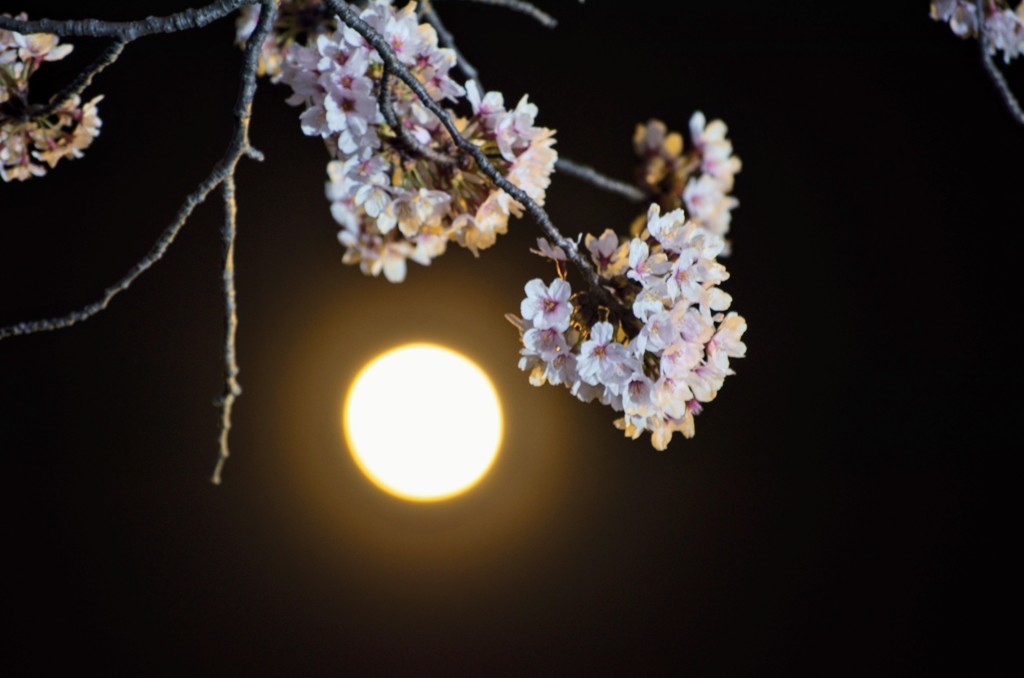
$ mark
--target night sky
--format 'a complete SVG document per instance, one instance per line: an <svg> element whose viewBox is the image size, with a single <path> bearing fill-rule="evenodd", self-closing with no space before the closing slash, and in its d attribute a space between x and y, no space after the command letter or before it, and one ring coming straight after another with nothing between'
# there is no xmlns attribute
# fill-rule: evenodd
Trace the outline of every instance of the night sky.
<svg viewBox="0 0 1024 678"><path fill-rule="evenodd" d="M260 87L251 135L267 162L243 161L238 173L239 398L223 486L211 485L222 386L221 207L216 199L198 210L166 257L99 317L69 330L0 342L0 454L3 486L2 673L21 676L97 668L105 674L404 675L640 674L678 669L693 675L900 675L943 669L969 675L1020 675L1019 635L1001 618L1018 616L1019 562L1009 554L1019 532L1010 450L1020 419L1021 337L1011 330L1022 299L1017 234L1024 222L1024 128L1014 124L981 68L976 46L929 19L926 0L884 8L821 3L541 3L562 21L554 32L498 8L439 1L437 7L486 82L513 103L528 91L563 155L629 179L634 125L656 116L682 131L694 109L725 120L744 170L737 176L727 290L748 322L748 356L697 421L697 436L660 452L621 437L609 408L579 403L560 387L533 388L516 366L519 337L502 315L517 311L526 281L554 270L528 251L540 231L524 219L478 260L458 247L396 286L344 265L323 189L327 156L320 140L303 137L283 87ZM103 133L80 161L63 162L46 178L0 186L0 324L57 315L92 301L143 255L228 144L240 57L229 20L198 32L138 40L89 90L102 94ZM424 506L391 498L365 480L349 457L340 430L341 398L363 363L384 349L417 339L450 345L478 362L496 383L505 408L506 436L498 463L478 487L454 500ZM558 175L547 197L552 219L568 234L627 228L638 207ZM188 2L66 2L0 0L0 10L57 18L128 18L182 9ZM76 53L39 79L42 95L57 88L104 46L76 39ZM1020 59L1007 69L1018 92L1024 92Z"/></svg>

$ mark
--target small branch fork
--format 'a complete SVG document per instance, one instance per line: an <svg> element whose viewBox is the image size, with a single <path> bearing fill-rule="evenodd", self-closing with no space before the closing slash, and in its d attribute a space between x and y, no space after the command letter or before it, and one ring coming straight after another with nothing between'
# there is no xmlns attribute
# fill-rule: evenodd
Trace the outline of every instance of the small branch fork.
<svg viewBox="0 0 1024 678"><path fill-rule="evenodd" d="M219 0L203 8L187 10L167 17L152 17L134 22L107 22L90 19L78 21L21 21L0 17L0 28L23 33L48 32L64 36L111 37L115 39L96 62L51 101L48 106L57 106L84 89L94 76L115 60L126 44L141 37L157 33L168 33L202 27L247 4L260 4L261 10L259 22L245 48L239 95L233 111L236 121L234 133L225 153L209 174L185 200L171 224L165 229L149 252L95 302L60 317L20 323L0 328L0 341L10 337L66 328L88 319L105 309L113 298L130 287L140 275L161 259L195 209L217 188L222 188L225 215L222 231L224 246L223 286L225 298L225 392L218 402L221 412L218 460L211 481L219 485L224 463L229 455L228 438L234 401L241 392L237 379L238 371L235 344L237 317L234 271L234 246L237 229L234 173L242 155L261 161L263 155L249 144L249 130L252 103L257 87L257 69L260 50L276 16L278 0Z"/></svg>
<svg viewBox="0 0 1024 678"><path fill-rule="evenodd" d="M1012 117L1019 123L1024 125L1024 110L1014 95L1005 78L995 63L992 55L988 49L988 39L984 24L984 0L976 0L976 5L978 16L978 25L979 43L983 66L1000 94Z"/></svg>

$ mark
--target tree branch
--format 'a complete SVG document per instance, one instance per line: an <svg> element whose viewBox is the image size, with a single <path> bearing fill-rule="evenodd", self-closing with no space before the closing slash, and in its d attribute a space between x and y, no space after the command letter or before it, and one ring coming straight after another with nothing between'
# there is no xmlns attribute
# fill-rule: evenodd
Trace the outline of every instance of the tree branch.
<svg viewBox="0 0 1024 678"><path fill-rule="evenodd" d="M53 33L61 36L96 37L113 37L129 42L144 36L160 33L173 33L203 27L227 15L245 5L256 4L253 0L216 0L203 7L187 9L181 12L163 17L152 16L132 21L116 22L93 19L69 20L54 20L46 19L23 21L7 17L0 17L0 28L24 34L37 33Z"/></svg>
<svg viewBox="0 0 1024 678"><path fill-rule="evenodd" d="M210 482L220 485L224 464L230 454L228 440L232 422L232 413L234 402L241 393L241 388L237 379L239 372L236 356L236 338L238 321L235 283L234 252L237 229L237 205L235 197L235 183L233 173L225 178L222 189L225 212L225 217L222 232L224 247L224 263L222 277L225 305L224 365L225 373L225 392L218 402L221 412L218 459Z"/></svg>
<svg viewBox="0 0 1024 678"><path fill-rule="evenodd" d="M67 86L52 97L47 105L38 111L29 110L28 115L32 117L47 117L53 114L69 100L76 96L80 96L92 82L93 78L117 60L127 43L120 39L115 39L96 59L87 69L83 71Z"/></svg>
<svg viewBox="0 0 1024 678"><path fill-rule="evenodd" d="M575 242L561 234L552 222L545 210L520 188L513 184L497 170L480 148L463 137L447 113L426 91L418 80L397 58L392 48L382 36L359 17L358 13L347 3L341 0L324 0L328 7L339 15L340 19L358 33L375 48L386 66L415 93L423 105L436 116L448 132L456 146L472 156L482 171L491 181L521 204L542 229L548 238L562 248L581 274L597 300L621 317L626 317L625 310L617 299L604 287L598 274L592 265L578 250Z"/></svg>
<svg viewBox="0 0 1024 678"><path fill-rule="evenodd" d="M218 456L211 482L220 485L224 465L230 454L228 441L234 402L242 392L237 379L239 371L236 358L237 311L234 262L234 247L237 231L237 210L234 174L238 162L243 154L259 159L263 156L251 148L248 135L251 118L252 104L257 88L257 75L260 52L276 18L279 0L261 0L259 21L251 37L246 43L242 68L240 89L234 112L237 119L235 132L227 158L229 168L223 180L223 193L225 217L222 233L224 245L224 263L222 276L225 304L225 332L224 345L225 391L219 402L221 413Z"/></svg>
<svg viewBox="0 0 1024 678"><path fill-rule="evenodd" d="M472 2L502 7L524 14L534 19L546 28L555 28L557 25L557 20L531 3L523 0L466 0Z"/></svg>
<svg viewBox="0 0 1024 678"><path fill-rule="evenodd" d="M1000 94L1012 117L1019 123L1024 125L1024 111L1014 95L1005 78L995 63L992 55L988 49L988 40L984 24L984 5L983 0L976 0L976 6L978 14L978 25L979 41L983 66Z"/></svg>
<svg viewBox="0 0 1024 678"><path fill-rule="evenodd" d="M566 158L559 158L556 163L556 169L592 185L602 190L619 195L632 202L638 203L650 198L645 192L635 186L622 181L605 176L589 166L583 165Z"/></svg>
<svg viewBox="0 0 1024 678"><path fill-rule="evenodd" d="M0 328L0 340L8 337L66 328L92 317L106 308L114 297L129 288L140 275L161 259L193 211L215 189L222 186L225 215L222 231L225 252L222 277L225 300L225 336L224 340L225 390L218 402L221 412L218 460L211 481L219 485L224 464L229 455L228 438L234 401L242 392L237 380L239 371L236 356L237 311L234 264L234 247L237 231L234 173L243 154L258 160L263 156L250 145L248 133L253 99L256 91L259 54L276 16L278 0L259 0L261 11L258 24L245 48L238 96L233 111L236 122L234 133L226 151L205 180L188 196L171 223L165 230L147 255L95 302L61 317L21 323ZM111 36L117 40L63 91L51 101L50 106L56 106L86 88L93 77L116 59L127 42L151 33L170 32L203 26L245 4L256 4L242 0L220 0L206 7L161 18L152 17L135 22L110 23L93 20L21 22L0 18L0 27L22 33L44 32L92 37Z"/></svg>
<svg viewBox="0 0 1024 678"><path fill-rule="evenodd" d="M394 131L400 142L409 151L444 166L452 166L458 161L455 157L436 151L428 146L419 142L404 126L394 110L392 103L391 88L391 76L390 67L385 63L380 83L380 91L378 97L378 103L387 124Z"/></svg>

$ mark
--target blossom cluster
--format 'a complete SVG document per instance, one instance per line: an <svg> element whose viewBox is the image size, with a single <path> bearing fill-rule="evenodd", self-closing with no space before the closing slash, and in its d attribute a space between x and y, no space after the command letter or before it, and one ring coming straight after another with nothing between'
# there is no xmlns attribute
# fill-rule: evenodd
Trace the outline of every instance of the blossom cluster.
<svg viewBox="0 0 1024 678"><path fill-rule="evenodd" d="M730 194L733 188L735 174L741 170L741 161L734 155L731 142L727 137L727 126L720 119L707 122L703 112L697 111L690 117L689 128L693 149L685 152L682 135L677 132L669 132L665 124L658 120L651 120L645 125L638 125L634 137L634 150L644 162L637 177L665 210L684 208L691 219L708 231L724 238L730 227L732 210L738 206L738 200ZM725 254L731 245L726 240Z"/></svg>
<svg viewBox="0 0 1024 678"><path fill-rule="evenodd" d="M724 240L696 219L687 219L682 208L662 214L658 204L651 204L642 232L623 243L610 228L598 238L588 236L586 246L605 286L622 306L618 311L597 305L591 293L574 293L566 280L559 278L547 285L540 279L531 280L525 287L526 295L520 306L521 317L508 316L521 332L523 345L519 367L529 373L532 385L561 384L583 402L597 400L624 415L613 423L634 440L649 430L653 447L664 451L676 431L689 438L695 434L694 418L717 394L732 371L729 359L744 357L746 350L742 338L747 322L730 309L732 298L718 286L729 277L725 268L717 259L724 249ZM540 240L540 253L557 261L565 260L565 251Z"/></svg>
<svg viewBox="0 0 1024 678"><path fill-rule="evenodd" d="M0 116L0 179L7 182L42 176L63 158L79 158L99 133L101 122L97 110L101 95L84 104L78 95L71 96L48 115L44 108L29 102L29 80L42 64L63 59L72 51L72 45L61 44L57 35L44 33L22 34L0 29ZM26 20L25 14L18 19Z"/></svg>
<svg viewBox="0 0 1024 678"><path fill-rule="evenodd" d="M471 158L460 154L440 121L405 83L386 77L381 56L358 33L338 20L335 30L307 30L307 44L283 40L277 28L263 49L268 72L274 78L272 64L280 63L279 81L293 89L288 103L304 107L299 121L305 134L323 138L331 155L326 192L334 219L340 224L339 241L347 248L342 262L360 265L362 272L399 282L405 279L408 259L425 266L445 251L450 240L476 253L494 244L497 235L507 232L509 217L522 214L522 205L500 189L494 187ZM428 24L419 24L413 2L398 10L387 0L373 0L359 15L391 45L397 57L436 102L468 103L472 115L453 119L462 136L480 148L498 170L539 204L543 204L556 159L554 131L534 125L538 109L524 96L514 108L507 109L499 92L481 92L475 81L461 85L449 75L457 63L454 50L439 47L436 31ZM382 106L391 107L392 118Z"/></svg>
<svg viewBox="0 0 1024 678"><path fill-rule="evenodd" d="M950 27L956 35L963 38L978 37L979 31L983 31L987 39L986 45L989 53L994 55L1002 50L1004 63L1008 63L1014 58L1024 53L1024 0L1018 5L1016 11L1012 10L1004 0L985 0L982 4L984 16L979 20L977 5L973 0L935 0L931 5L931 17L936 20L949 23Z"/></svg>

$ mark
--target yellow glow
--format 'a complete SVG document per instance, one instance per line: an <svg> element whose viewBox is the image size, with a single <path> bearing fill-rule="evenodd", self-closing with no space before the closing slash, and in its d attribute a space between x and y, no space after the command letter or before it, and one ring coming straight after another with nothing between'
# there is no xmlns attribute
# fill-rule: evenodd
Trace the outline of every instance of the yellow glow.
<svg viewBox="0 0 1024 678"><path fill-rule="evenodd" d="M501 408L495 389L484 372L464 356L440 346L428 344L411 344L396 348L378 356L364 367L349 390L344 407L344 429L349 448L357 464L372 481L384 490L401 498L418 501L432 501L450 498L472 487L490 468L497 455L502 434Z"/></svg>

